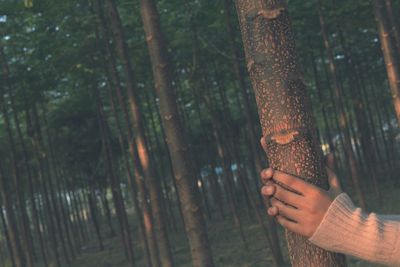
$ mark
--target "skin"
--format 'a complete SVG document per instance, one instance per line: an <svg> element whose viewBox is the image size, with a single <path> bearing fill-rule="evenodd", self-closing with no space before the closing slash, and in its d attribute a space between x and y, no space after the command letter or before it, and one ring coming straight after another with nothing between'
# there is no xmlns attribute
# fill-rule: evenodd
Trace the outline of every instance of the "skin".
<svg viewBox="0 0 400 267"><path fill-rule="evenodd" d="M271 206L268 210L268 214L276 219L282 226L291 231L304 236L308 238L312 236L323 219L326 212L336 196L342 192L336 175L331 169L327 168L328 176L330 187L329 191L319 188L302 180L295 176L269 168L261 171L261 178L264 185L261 190L262 195L270 199Z"/></svg>

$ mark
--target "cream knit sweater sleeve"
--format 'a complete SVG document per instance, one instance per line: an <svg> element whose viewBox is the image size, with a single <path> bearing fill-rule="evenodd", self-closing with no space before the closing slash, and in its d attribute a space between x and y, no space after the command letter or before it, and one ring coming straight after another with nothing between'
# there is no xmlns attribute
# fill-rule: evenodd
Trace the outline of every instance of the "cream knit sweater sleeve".
<svg viewBox="0 0 400 267"><path fill-rule="evenodd" d="M323 220L309 241L318 246L328 250L354 256L365 260L391 266L400 266L400 215L381 216L373 213L369 214L363 213L360 208L355 207L353 203L347 194L341 193L333 202L326 213Z"/></svg>

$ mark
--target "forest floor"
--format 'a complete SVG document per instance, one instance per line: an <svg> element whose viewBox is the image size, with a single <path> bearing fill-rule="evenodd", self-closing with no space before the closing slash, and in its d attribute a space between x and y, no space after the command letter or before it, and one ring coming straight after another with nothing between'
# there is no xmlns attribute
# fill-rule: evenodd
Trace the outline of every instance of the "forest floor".
<svg viewBox="0 0 400 267"><path fill-rule="evenodd" d="M226 267L259 267L271 266L271 253L267 247L265 237L255 219L254 216L250 217L244 209L241 213L244 227L245 234L247 239L248 249L245 248L238 235L232 219L219 220L215 218L212 222L208 224L209 236L211 241L214 260L217 267L221 266ZM119 237L115 237L105 239L105 249L99 252L95 243L91 244L84 248L82 254L70 265L74 267L128 267L120 241ZM383 201L384 205L380 206L378 202L372 193L368 193L368 202L370 210L383 214L400 214L400 204L398 196L400 188L387 183L382 185ZM171 232L170 237L170 242L172 247L174 260L174 266L178 266L187 267L191 266L188 246L181 229L176 233ZM378 266L379 265L369 263L348 257L349 267L361 266L366 267ZM136 266L146 266L143 256L138 254L141 250L137 246L135 250L137 263ZM282 245L286 262L288 262L286 243ZM279 232L282 241L284 239L284 234L281 228Z"/></svg>

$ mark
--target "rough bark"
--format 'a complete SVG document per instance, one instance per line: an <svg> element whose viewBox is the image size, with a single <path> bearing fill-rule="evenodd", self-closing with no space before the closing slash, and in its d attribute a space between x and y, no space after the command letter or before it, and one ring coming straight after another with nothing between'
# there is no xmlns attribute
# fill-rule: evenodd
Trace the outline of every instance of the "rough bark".
<svg viewBox="0 0 400 267"><path fill-rule="evenodd" d="M286 3L282 1L273 1L237 0L236 5L239 18L244 45L248 69L256 97L259 115L263 131L263 137L266 143L265 147L271 167L300 177L319 186L327 188L327 179L321 156L322 155L317 138L305 86L296 55L294 38L291 29ZM293 266L346 266L344 256L328 252L311 244L303 237L288 231L286 235L288 241L289 255Z"/></svg>
<svg viewBox="0 0 400 267"><path fill-rule="evenodd" d="M154 1L150 0L141 0L141 13L152 66L156 92L160 100L160 111L162 115L162 121L171 158L184 219L186 232L189 242L193 265L196 266L214 266L204 219L199 202L195 195L195 184L192 182L195 175L193 171L193 159L190 148L186 140L178 113L177 103L172 81L171 68L167 58L167 51L164 38L161 29L158 12Z"/></svg>

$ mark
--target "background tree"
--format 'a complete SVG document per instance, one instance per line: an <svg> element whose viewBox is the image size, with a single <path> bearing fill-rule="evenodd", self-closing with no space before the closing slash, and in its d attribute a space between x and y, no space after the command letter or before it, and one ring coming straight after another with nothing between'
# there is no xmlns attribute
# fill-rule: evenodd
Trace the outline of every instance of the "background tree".
<svg viewBox="0 0 400 267"><path fill-rule="evenodd" d="M279 244L278 239L284 238L282 229L267 229L268 222L260 193L259 171L268 164L259 142L262 132L254 93L246 68L254 72L264 64L264 45L273 51L277 38L254 47L254 63L245 60L240 28L233 1L156 0L151 2L126 0L86 1L71 0L56 4L52 1L21 1L1 0L0 5L0 153L1 157L0 180L0 262L0 266L78 266L179 266L206 265L212 261L217 266L271 266L289 262L286 244ZM337 159L337 171L345 189L360 206L362 200L356 193L359 187L365 195L365 202L370 210L380 213L400 213L395 192L398 188L398 125L380 39L372 2L366 0L348 1L341 0L320 2L331 52L325 48L319 20L317 1L292 0L287 8L291 15L293 32L297 45L297 66L301 66L305 85L300 94L309 96L306 124L313 113L314 125L307 124L319 140L324 153L333 150ZM241 21L251 32L244 40L255 39L259 30L268 29L282 18L263 24L263 16L269 17L268 11L258 12L268 1L248 1L252 7L248 17L256 19ZM386 32L395 40L399 22L396 16L400 2L379 1L382 12L388 15ZM358 188L352 182L347 153L349 146L343 144L345 133L354 152L354 159L360 178ZM342 97L335 101L330 61L335 63L336 79ZM200 236L188 231L189 217L196 219ZM286 57L278 57L278 63L286 70L299 69L280 60ZM348 266L371 266L355 259L348 259ZM347 121L346 127L340 127L339 107ZM277 88L291 88L301 82L294 81ZM377 193L378 184L385 206L380 206ZM193 249L196 238L201 241L201 250ZM292 113L273 122L287 122ZM290 254L308 254L290 247ZM317 151L315 138L307 146ZM299 143L306 134L295 136L295 144ZM309 176L315 179L318 169L313 169ZM285 41L289 35L277 30ZM372 179L371 170L376 170L376 179ZM296 79L297 72L293 71L290 80ZM277 164L271 155L269 164ZM299 175L308 178L308 172ZM320 156L311 153L315 160Z"/></svg>

